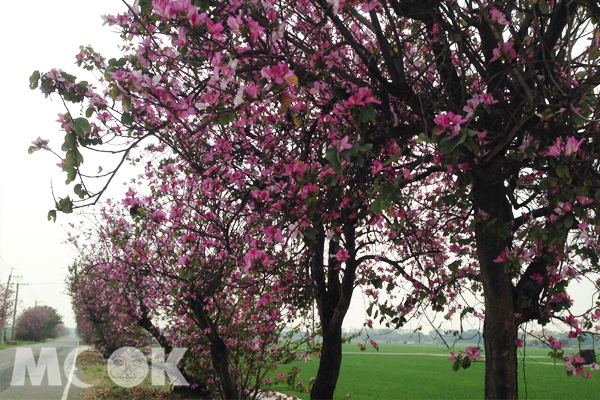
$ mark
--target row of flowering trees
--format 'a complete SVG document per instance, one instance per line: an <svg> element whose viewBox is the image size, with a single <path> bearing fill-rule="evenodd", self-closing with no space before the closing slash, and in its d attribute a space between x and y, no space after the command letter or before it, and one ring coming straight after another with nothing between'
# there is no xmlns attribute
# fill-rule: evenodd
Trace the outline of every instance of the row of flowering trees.
<svg viewBox="0 0 600 400"><path fill-rule="evenodd" d="M16 339L25 340L40 341L51 338L55 338L66 334L66 330L62 322L62 318L54 308L49 306L37 306L26 309L22 312L17 319L14 327Z"/></svg>
<svg viewBox="0 0 600 400"><path fill-rule="evenodd" d="M598 73L599 9L595 2L551 1L349 1L301 0L273 1L139 1L105 22L119 29L126 43L123 58L106 60L90 47L82 47L76 64L100 74L102 90L59 70L32 74L31 87L60 95L68 109L59 119L65 135L60 164L79 199L59 198L49 217L97 202L123 162L147 162L141 191L131 188L123 202L105 205L99 229L88 240L96 247L78 263L78 273L109 288L100 295L84 285L76 290L96 297L115 295L98 303L129 316L120 320L158 331L157 320L166 318L183 332L192 330L210 351L211 367L225 398L239 398L258 385L242 385L231 355L238 351L235 326L252 333L243 344L278 352L275 338L284 324L307 315L314 300L323 339L318 372L311 390L312 399L332 399L341 364L341 327L356 286L365 287L377 318L398 327L424 310L483 314L486 367L485 398L517 398L517 328L531 322L562 321L575 337L600 331L598 205L600 201ZM82 163L84 150L110 151L117 164L100 189L92 187ZM581 315L571 315L568 282L583 278L592 281L591 308ZM483 310L460 304L464 289L483 295ZM48 140L36 140L30 151L48 147ZM69 102L86 109L83 116L74 115Z"/></svg>

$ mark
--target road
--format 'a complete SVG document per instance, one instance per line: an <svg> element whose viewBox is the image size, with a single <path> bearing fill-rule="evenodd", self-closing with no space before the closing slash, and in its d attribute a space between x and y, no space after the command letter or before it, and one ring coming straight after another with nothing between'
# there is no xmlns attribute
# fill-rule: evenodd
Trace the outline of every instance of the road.
<svg viewBox="0 0 600 400"><path fill-rule="evenodd" d="M64 367L67 356L79 346L78 338L62 337L49 342L26 346L10 348L0 351L0 400L75 400L80 398L81 389L71 383L77 379L84 381L79 371L75 371L70 377L65 374ZM35 364L39 367L40 355L47 367L39 369L32 374L28 371L25 375L24 385L11 385L11 381L16 381L19 376L19 371L25 370L24 366L28 361L17 362L16 358L18 353L22 355L33 355ZM49 369L53 370L52 378L49 378ZM33 383L31 378L39 381ZM33 365L31 359L28 364ZM59 372L55 372L57 365Z"/></svg>

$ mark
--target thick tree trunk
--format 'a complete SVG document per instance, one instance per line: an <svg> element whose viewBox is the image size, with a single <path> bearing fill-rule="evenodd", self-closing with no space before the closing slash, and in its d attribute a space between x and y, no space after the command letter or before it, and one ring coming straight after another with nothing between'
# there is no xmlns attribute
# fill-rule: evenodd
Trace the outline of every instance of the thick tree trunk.
<svg viewBox="0 0 600 400"><path fill-rule="evenodd" d="M199 327L208 331L207 335L209 342L213 366L216 372L219 377L223 393L224 400L237 400L239 397L238 391L230 370L228 349L218 332L218 328L207 313L202 303L198 301L192 300L189 305L195 316Z"/></svg>
<svg viewBox="0 0 600 400"><path fill-rule="evenodd" d="M319 368L311 392L311 400L332 400L341 368L342 356L342 324L350 304L353 291L357 265L356 259L354 221L348 220L344 225L345 247L350 256L346 263L342 281L340 281L339 265L334 257L339 249L339 243L335 241L329 242L329 262L327 268L327 280L324 272L323 255L325 240L325 233L321 225L317 240L317 244L311 266L311 274L315 284L314 291L321 321L323 343Z"/></svg>
<svg viewBox="0 0 600 400"><path fill-rule="evenodd" d="M485 226L490 219L498 218L496 224L509 223L512 219L512 210L507 199L502 172L497 164L482 169L476 174L473 186L474 204L476 208L489 214L488 220L478 222L475 229L478 255L485 301L484 343L486 360L485 377L485 399L518 399L517 360L515 340L517 336L517 321L513 297L513 287L510 275L504 269L504 264L493 262L510 244L510 239L501 236Z"/></svg>
<svg viewBox="0 0 600 400"><path fill-rule="evenodd" d="M213 365L220 378L224 397L225 400L236 400L239 398L237 388L230 372L228 354L227 348L222 340L218 339L219 340L211 340L210 346Z"/></svg>
<svg viewBox="0 0 600 400"><path fill-rule="evenodd" d="M329 400L333 398L340 371L342 358L342 353L341 326L334 326L330 325L327 329L323 326L323 344L319 368L315 380L311 393L311 400Z"/></svg>

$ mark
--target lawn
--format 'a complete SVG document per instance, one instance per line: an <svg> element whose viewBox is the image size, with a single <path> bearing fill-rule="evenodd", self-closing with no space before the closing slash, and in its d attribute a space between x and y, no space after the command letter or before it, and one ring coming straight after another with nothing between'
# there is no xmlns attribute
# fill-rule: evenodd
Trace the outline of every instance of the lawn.
<svg viewBox="0 0 600 400"><path fill-rule="evenodd" d="M452 371L452 363L448 359L449 351L430 345L407 345L388 343L381 344L379 353L372 347L361 353L355 342L344 346L344 354L341 372L335 395L336 399L345 399L349 393L351 399L364 400L425 399L479 399L484 397L484 362L476 362L467 370ZM526 381L520 368L520 397L530 399L598 399L600 391L600 374L595 370L596 379L586 379L579 377L567 377L562 364L558 362L556 369L549 358L526 359ZM120 388L109 379L106 373L106 362L98 353L87 351L78 356L78 363L83 372L87 382L93 383L94 387L85 391L83 400L108 399L143 399L148 398L181 399L178 395L173 395L168 388L150 387L148 379L139 387L128 389ZM288 372L298 364L302 372L299 379L307 385L316 374L319 360L315 357L313 362L302 362L281 366L278 372ZM309 394L275 386L274 390L295 395L304 400L309 399ZM549 352L545 349L527 349L527 355L542 356Z"/></svg>
<svg viewBox="0 0 600 400"><path fill-rule="evenodd" d="M34 344L43 343L44 341L37 342L33 341L26 341L16 340L14 341L5 341L3 345L0 345L0 350L3 350L8 348L15 347L30 345Z"/></svg>
<svg viewBox="0 0 600 400"><path fill-rule="evenodd" d="M379 355L373 348L358 354L345 354L335 397L343 400L349 393L351 398L363 400L420 399L467 399L484 397L484 372L485 364L481 362L474 363L471 368L454 372L451 367L452 363L445 357L434 356L422 354L448 354L448 352L431 345L422 346L416 345L381 344ZM527 392L527 399L598 399L600 391L600 379L584 379L580 377L567 377L563 365L559 363L555 369L550 359L526 359L525 381L520 368L520 397L525 398ZM316 373L318 362L316 358L311 362L298 362L302 372L299 380L306 384ZM527 355L547 355L548 349L527 349ZM302 399L309 399L309 395L279 388L280 392L298 395ZM356 344L344 345L344 352L360 352ZM280 367L279 372L288 372L296 364ZM389 353L410 353L414 355L397 355Z"/></svg>

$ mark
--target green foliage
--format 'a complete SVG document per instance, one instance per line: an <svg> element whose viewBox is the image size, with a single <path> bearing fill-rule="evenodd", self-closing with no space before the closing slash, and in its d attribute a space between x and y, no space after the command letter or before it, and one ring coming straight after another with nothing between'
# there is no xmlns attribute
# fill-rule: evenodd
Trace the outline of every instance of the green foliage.
<svg viewBox="0 0 600 400"><path fill-rule="evenodd" d="M360 112L359 118L361 122L365 123L367 122L374 121L376 116L376 113L374 108L370 105L367 106L362 108Z"/></svg>
<svg viewBox="0 0 600 400"><path fill-rule="evenodd" d="M446 154L451 153L456 147L465 142L467 135L464 133L462 133L452 138L445 137L439 142L438 147L440 151Z"/></svg>
<svg viewBox="0 0 600 400"><path fill-rule="evenodd" d="M33 72L29 79L30 84L29 86L31 90L33 90L37 88L41 75L40 77L40 72L36 70L36 71Z"/></svg>
<svg viewBox="0 0 600 400"><path fill-rule="evenodd" d="M338 149L336 147L332 147L327 150L326 155L326 159L328 160L332 167L335 173L338 174L342 172L342 168L341 161L339 157Z"/></svg>

